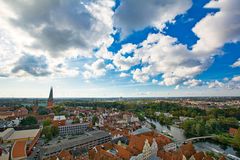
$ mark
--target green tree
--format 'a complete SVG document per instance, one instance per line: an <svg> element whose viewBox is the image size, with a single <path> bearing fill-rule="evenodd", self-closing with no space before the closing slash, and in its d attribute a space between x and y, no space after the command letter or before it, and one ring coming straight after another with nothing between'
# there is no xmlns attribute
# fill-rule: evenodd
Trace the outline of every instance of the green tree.
<svg viewBox="0 0 240 160"><path fill-rule="evenodd" d="M63 110L64 112L64 106L60 105L55 105L53 108L53 113L54 111L55 115L60 115Z"/></svg>
<svg viewBox="0 0 240 160"><path fill-rule="evenodd" d="M237 132L234 136L233 141L234 146L237 146L235 147L240 148L240 127Z"/></svg>
<svg viewBox="0 0 240 160"><path fill-rule="evenodd" d="M37 119L33 116L29 116L21 120L20 125L25 126L34 125L38 123Z"/></svg>
<svg viewBox="0 0 240 160"><path fill-rule="evenodd" d="M99 121L98 117L95 115L92 117L92 123L94 126L96 122L97 124Z"/></svg>
<svg viewBox="0 0 240 160"><path fill-rule="evenodd" d="M48 111L46 107L39 107L37 111L38 114L41 115L47 115L48 113Z"/></svg>
<svg viewBox="0 0 240 160"><path fill-rule="evenodd" d="M142 113L137 113L137 117L138 117L140 121L144 121L145 119L144 114Z"/></svg>
<svg viewBox="0 0 240 160"><path fill-rule="evenodd" d="M152 123L150 123L152 128L155 129L156 129L156 125Z"/></svg>
<svg viewBox="0 0 240 160"><path fill-rule="evenodd" d="M51 140L53 136L51 130L51 126L47 126L43 128L42 133L43 134L45 139L48 141L50 141Z"/></svg>
<svg viewBox="0 0 240 160"><path fill-rule="evenodd" d="M79 117L84 117L86 116L82 113L79 113Z"/></svg>
<svg viewBox="0 0 240 160"><path fill-rule="evenodd" d="M59 130L57 126L53 126L49 125L50 126L45 126L42 131L42 135L43 134L45 139L48 141L49 141L54 137L58 136L59 132Z"/></svg>
<svg viewBox="0 0 240 160"><path fill-rule="evenodd" d="M59 132L59 130L57 126L52 126L51 131L53 137L54 137L58 136Z"/></svg>
<svg viewBox="0 0 240 160"><path fill-rule="evenodd" d="M52 125L51 124L51 119L48 118L42 122L43 126L44 127Z"/></svg>
<svg viewBox="0 0 240 160"><path fill-rule="evenodd" d="M76 124L81 122L80 121L79 118L75 118L72 123L72 124Z"/></svg>

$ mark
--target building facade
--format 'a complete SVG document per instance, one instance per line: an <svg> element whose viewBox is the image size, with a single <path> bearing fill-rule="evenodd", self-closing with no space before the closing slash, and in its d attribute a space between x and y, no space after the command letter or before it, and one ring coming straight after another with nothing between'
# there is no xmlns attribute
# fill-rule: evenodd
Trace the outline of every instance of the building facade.
<svg viewBox="0 0 240 160"><path fill-rule="evenodd" d="M66 117L62 115L58 116L54 116L53 121L52 122L54 126L65 126L66 124Z"/></svg>
<svg viewBox="0 0 240 160"><path fill-rule="evenodd" d="M136 156L131 157L130 160L157 160L158 158L157 156L158 146L155 139L153 137L153 141L151 146L146 138L144 145L142 152L143 153L141 153Z"/></svg>
<svg viewBox="0 0 240 160"><path fill-rule="evenodd" d="M79 124L75 124L60 126L58 126L59 131L59 135L61 136L70 135L75 135L84 133L84 132L87 128L89 124L90 123L77 123Z"/></svg>
<svg viewBox="0 0 240 160"><path fill-rule="evenodd" d="M41 148L39 158L42 159L48 158L56 155L62 151L63 150L70 150L74 148L79 148L90 149L98 145L100 145L108 142L111 141L111 137L109 133L101 130L95 130L97 131L92 131L88 132L83 135L79 136L75 138L69 139L67 138L60 141L56 141L55 143L51 143L50 145L44 146Z"/></svg>

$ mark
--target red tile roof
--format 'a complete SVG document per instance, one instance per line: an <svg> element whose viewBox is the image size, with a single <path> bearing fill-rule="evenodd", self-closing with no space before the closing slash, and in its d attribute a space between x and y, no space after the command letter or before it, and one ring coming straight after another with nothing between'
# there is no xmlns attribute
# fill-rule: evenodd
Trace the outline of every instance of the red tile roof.
<svg viewBox="0 0 240 160"><path fill-rule="evenodd" d="M196 153L196 151L192 143L187 143L189 144L183 144L180 148L180 152L182 152L183 156L184 154L187 159L189 158Z"/></svg>
<svg viewBox="0 0 240 160"><path fill-rule="evenodd" d="M139 155L140 152L141 153L146 139L143 137L138 136L134 135L131 135L129 138L129 148L132 148L137 150Z"/></svg>
<svg viewBox="0 0 240 160"><path fill-rule="evenodd" d="M123 159L126 160L130 159L132 155L132 153L125 148L121 146L117 145L114 145L114 148L117 149L118 153L116 154Z"/></svg>
<svg viewBox="0 0 240 160"><path fill-rule="evenodd" d="M196 160L202 160L206 157L205 156L204 152L199 152L197 153L196 153L193 155L195 159Z"/></svg>
<svg viewBox="0 0 240 160"><path fill-rule="evenodd" d="M159 157L164 160L183 160L183 156L185 156L180 152L171 152L159 151L158 153L158 157Z"/></svg>
<svg viewBox="0 0 240 160"><path fill-rule="evenodd" d="M238 130L239 129L233 128L229 128L229 133L231 136L235 136L237 134Z"/></svg>
<svg viewBox="0 0 240 160"><path fill-rule="evenodd" d="M224 160L227 159L223 156L222 156L218 159L220 160Z"/></svg>
<svg viewBox="0 0 240 160"><path fill-rule="evenodd" d="M11 156L13 159L18 158L23 158L27 157L26 151L27 141L25 140L18 140L17 142L16 140L13 146Z"/></svg>
<svg viewBox="0 0 240 160"><path fill-rule="evenodd" d="M73 160L73 156L71 155L69 151L64 150L62 151L58 154L58 156L59 158L65 160Z"/></svg>

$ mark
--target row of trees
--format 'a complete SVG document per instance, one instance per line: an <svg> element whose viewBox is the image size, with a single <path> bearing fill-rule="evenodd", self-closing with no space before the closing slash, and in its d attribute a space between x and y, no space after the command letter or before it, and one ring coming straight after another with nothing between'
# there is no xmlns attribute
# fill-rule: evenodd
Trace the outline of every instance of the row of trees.
<svg viewBox="0 0 240 160"><path fill-rule="evenodd" d="M236 134L232 137L228 134L221 134L217 136L217 140L222 143L224 144L228 144L226 145L230 144L234 147L240 149L240 128L238 128L238 130Z"/></svg>
<svg viewBox="0 0 240 160"><path fill-rule="evenodd" d="M224 132L227 132L230 127L236 128L237 126L238 128L238 120L235 118L224 118L226 117L212 118L208 119L205 117L197 117L199 118L191 119L187 120L183 122L182 127L184 130L186 135L189 136L202 136L212 134L220 134Z"/></svg>

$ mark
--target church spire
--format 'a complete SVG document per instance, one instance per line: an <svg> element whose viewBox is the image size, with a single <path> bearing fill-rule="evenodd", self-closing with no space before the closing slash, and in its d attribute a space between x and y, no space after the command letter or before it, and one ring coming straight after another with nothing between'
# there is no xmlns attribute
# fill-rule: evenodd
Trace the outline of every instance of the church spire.
<svg viewBox="0 0 240 160"><path fill-rule="evenodd" d="M51 87L49 96L48 100L53 100L53 88Z"/></svg>
<svg viewBox="0 0 240 160"><path fill-rule="evenodd" d="M47 102L48 106L47 106L50 110L53 106L53 88L51 87L48 100Z"/></svg>

